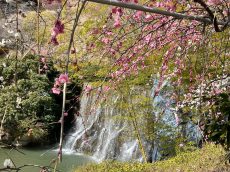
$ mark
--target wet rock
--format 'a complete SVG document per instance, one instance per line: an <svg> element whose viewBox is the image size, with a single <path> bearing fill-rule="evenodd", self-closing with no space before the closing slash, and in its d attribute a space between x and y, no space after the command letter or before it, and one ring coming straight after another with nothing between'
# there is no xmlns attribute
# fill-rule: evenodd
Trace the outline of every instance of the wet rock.
<svg viewBox="0 0 230 172"><path fill-rule="evenodd" d="M3 164L4 167L7 168L13 168L14 166L14 165L11 159L5 159L4 163Z"/></svg>
<svg viewBox="0 0 230 172"><path fill-rule="evenodd" d="M0 144L3 143L7 145L11 144L13 140L12 136L7 132L2 129L0 131Z"/></svg>

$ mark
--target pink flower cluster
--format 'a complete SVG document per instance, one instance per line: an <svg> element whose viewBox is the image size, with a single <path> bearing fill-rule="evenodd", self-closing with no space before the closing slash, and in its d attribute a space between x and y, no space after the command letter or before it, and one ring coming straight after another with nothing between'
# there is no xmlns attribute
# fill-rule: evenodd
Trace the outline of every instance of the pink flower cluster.
<svg viewBox="0 0 230 172"><path fill-rule="evenodd" d="M88 96L91 91L92 91L93 87L89 85L86 85L84 89L84 93L85 91Z"/></svg>
<svg viewBox="0 0 230 172"><path fill-rule="evenodd" d="M133 17L134 19L135 20L139 22L140 22L144 13L145 12L139 11L137 11Z"/></svg>
<svg viewBox="0 0 230 172"><path fill-rule="evenodd" d="M46 58L45 57L41 57L40 60L43 65L43 67L39 69L41 71L39 72L46 71L48 68L48 66L46 62Z"/></svg>
<svg viewBox="0 0 230 172"><path fill-rule="evenodd" d="M148 60L145 58L156 56L157 59L162 58L160 61L156 60L156 66L153 67L155 71L159 71L159 81L155 93L156 97L160 91L165 79L171 79L174 86L180 86L184 80L182 80L185 72L189 73L189 88L192 88L192 86L196 80L195 77L196 74L193 69L193 66L189 66L187 59L188 52L192 52L199 47L203 38L202 29L200 26L200 22L196 21L190 21L177 19L167 16L139 11L132 11L117 7L113 7L109 16L108 16L103 28L94 28L91 32L91 34L99 34L100 36L98 40L103 44L102 54L106 54L114 61L113 68L114 69L109 76L113 82L120 81L128 77L132 74L137 74L140 70L144 69L146 64L148 64ZM150 1L144 5L147 6L180 13L182 6L185 14L193 16L198 15L203 15L205 11L196 10L196 6L200 5L192 1L181 0L183 1L178 2L171 0L167 0L163 1ZM218 4L217 7L224 10L224 5L219 3L224 1L222 0L206 0L207 5L212 5L212 8L217 8L213 5ZM123 2L137 3L137 1L131 0L119 0ZM213 93L219 93L219 89L214 89ZM97 47L96 43L93 47ZM161 53L166 52L165 55ZM119 28L119 33L117 29L117 28Z"/></svg>
<svg viewBox="0 0 230 172"><path fill-rule="evenodd" d="M221 1L223 0L208 0L207 3L209 5L218 5L224 2Z"/></svg>
<svg viewBox="0 0 230 172"><path fill-rule="evenodd" d="M59 44L57 40L57 36L62 33L64 33L64 25L59 19L55 21L55 25L53 29L52 28L51 37L51 41L50 42L55 45L58 45Z"/></svg>
<svg viewBox="0 0 230 172"><path fill-rule="evenodd" d="M135 57L133 53L133 56L130 58L124 57L117 60L116 65L121 67L119 69L109 75L113 78L111 79L117 79L117 81L120 81L130 75L133 74L137 75L139 73L137 72L146 68L144 60L145 58L146 57L142 56Z"/></svg>
<svg viewBox="0 0 230 172"><path fill-rule="evenodd" d="M145 58L152 55L150 54L156 50L164 49L165 47L169 47L168 53L165 54L162 60L162 65L160 68L161 81L157 90L160 90L161 85L162 81L166 78L164 75L168 74L168 65L169 60L173 57L178 45L178 41L185 45L184 47L191 47L188 42L192 42L192 45L199 44L200 40L203 36L198 32L196 32L196 27L199 23L192 21L189 25L185 22L179 22L172 20L172 18L156 14L151 14L145 13L141 11L137 11L131 14L124 9L117 7L113 7L110 16L108 19L114 22L113 26L109 25L104 25L101 39L100 39L104 46L105 53L109 54L116 58L117 55L123 54L118 60L117 58L115 65L119 67L109 75L114 79L120 80L128 76L132 73L137 74L139 70L145 69ZM143 25L143 22L147 22L145 24L137 35L137 41L129 48L124 46L127 42L127 41L115 33L117 32L114 30L122 25L124 30L125 34L129 34L131 29L135 30L135 27L139 27L140 24ZM169 0L165 1L167 2L155 2L151 5L159 8L163 8L172 11L176 11L176 4ZM176 67L176 71L173 71L175 75L181 75L183 67L183 58L180 62L178 59L175 63ZM178 84L182 83L181 82L180 78L177 83ZM95 32L94 28L94 33L98 34L100 31ZM121 0L126 2L130 2L132 1ZM117 46L119 42L122 46ZM126 20L126 23L121 22L121 20L125 22ZM182 31L185 34L181 35ZM126 52L125 55L121 52ZM186 5L188 3L183 1ZM147 54L146 51L150 51ZM143 56L143 58L139 59ZM147 5L150 6L151 4Z"/></svg>
<svg viewBox="0 0 230 172"><path fill-rule="evenodd" d="M121 25L121 16L123 15L123 11L122 8L118 7L116 7L112 9L112 15L114 15L114 26L113 24L114 28L119 28Z"/></svg>
<svg viewBox="0 0 230 172"><path fill-rule="evenodd" d="M58 77L60 78L56 78L55 81L54 85L52 89L52 92L55 94L60 94L61 92L61 86L65 83L69 83L70 82L69 79L68 74L62 74Z"/></svg>

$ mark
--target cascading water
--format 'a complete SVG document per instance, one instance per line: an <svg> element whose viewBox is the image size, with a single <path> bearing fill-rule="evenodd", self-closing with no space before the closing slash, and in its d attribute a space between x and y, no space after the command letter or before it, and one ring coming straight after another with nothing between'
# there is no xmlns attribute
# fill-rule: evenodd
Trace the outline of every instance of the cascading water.
<svg viewBox="0 0 230 172"><path fill-rule="evenodd" d="M81 144L80 146L78 145L79 149L81 149L85 143L85 145L89 145L88 144L84 138L87 131L90 131L98 120L100 113L101 109L99 108L96 109L96 111L90 112L91 108L91 106L96 100L95 101L96 96L90 95L83 95L83 97L81 98L81 102L80 113L79 111L80 116L76 117L75 125L73 129L75 131L73 132L72 132L66 141L66 143L64 147L64 151L68 152L68 151L72 152L75 151L76 143ZM77 142L82 142L80 143Z"/></svg>
<svg viewBox="0 0 230 172"><path fill-rule="evenodd" d="M163 91L153 100L151 100L155 87L146 89L137 88L133 89L128 95L114 91L110 94L106 95L106 98L102 96L100 90L95 90L88 93L83 93L80 103L80 110L79 114L76 118L75 125L72 132L67 136L63 151L68 152L75 152L92 155L98 162L107 159L113 159L121 161L143 161L142 155L137 137L134 133L135 133L132 121L130 121L129 110L128 106L131 104L140 103L142 100L141 96L150 98L151 109L150 112L152 122L158 122L165 126L161 128L157 126L155 133L156 136L152 142L145 138L145 134L142 127L146 125L142 116L148 113L146 108L138 108L134 109L136 116L140 116L137 121L141 136L141 140L145 151L148 157L151 161L155 161L161 157L160 153L162 142L160 137L163 135L169 138L174 137L177 131L175 118L171 110L167 105L166 94L170 93L170 90ZM120 108L119 103L124 100L124 97L127 98L126 106ZM154 82L153 86L157 86L157 82ZM135 94L135 96L129 96ZM163 110L164 114L162 115Z"/></svg>
<svg viewBox="0 0 230 172"><path fill-rule="evenodd" d="M118 159L122 161L125 161L130 160L135 152L138 152L138 141L136 140L128 142L127 142L123 144L121 148L121 152L123 152L119 157Z"/></svg>
<svg viewBox="0 0 230 172"><path fill-rule="evenodd" d="M142 157L139 149L137 137L130 136L133 135L125 130L132 129L131 124L129 120L123 120L121 116L124 110L115 106L123 96L120 94L107 95L106 101L100 96L98 90L88 93L84 93L81 98L80 105L80 115L76 117L75 125L73 129L73 132L69 134L66 140L63 151L68 152L76 152L80 153L89 154L93 156L97 161L101 161L105 159L116 159L122 161L137 160L142 161ZM145 149L150 149L151 146L144 142ZM150 94L145 92L141 92L145 94Z"/></svg>

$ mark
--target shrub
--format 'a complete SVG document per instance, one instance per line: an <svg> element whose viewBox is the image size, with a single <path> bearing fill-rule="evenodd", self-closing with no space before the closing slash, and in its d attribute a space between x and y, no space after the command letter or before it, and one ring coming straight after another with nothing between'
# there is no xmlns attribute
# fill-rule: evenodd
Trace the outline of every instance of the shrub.
<svg viewBox="0 0 230 172"><path fill-rule="evenodd" d="M52 77L53 71L52 66L46 71L41 74L38 73L39 69L39 58L31 55L22 59L16 60L12 58L5 58L0 59L0 79L1 77L0 86L0 120L2 121L4 132L9 133L12 139L17 139L29 136L32 141L44 139L48 135L52 128L48 124L56 119L55 114L58 114L59 109L54 96L50 92L52 85Z"/></svg>

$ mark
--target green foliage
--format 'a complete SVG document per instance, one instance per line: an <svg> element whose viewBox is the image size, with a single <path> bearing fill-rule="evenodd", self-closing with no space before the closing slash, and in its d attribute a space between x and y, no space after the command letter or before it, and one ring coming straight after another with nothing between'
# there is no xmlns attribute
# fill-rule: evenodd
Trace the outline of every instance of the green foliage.
<svg viewBox="0 0 230 172"><path fill-rule="evenodd" d="M75 172L102 172L106 171L111 172L164 172L181 171L186 172L191 172L198 171L196 172L219 171L227 171L228 167L229 166L224 163L222 155L225 153L222 147L211 144L209 144L200 150L198 150L191 152L185 152L178 155L177 156L167 160L154 163L150 164L151 163L131 163L109 162L111 161L100 163L102 164L93 164L81 167L75 170Z"/></svg>
<svg viewBox="0 0 230 172"><path fill-rule="evenodd" d="M211 98L206 98L206 101L210 101L215 102L214 107L213 105L212 110L213 111L211 114L207 114L205 118L205 133L209 139L215 142L220 144L226 148L228 151L230 148L230 122L230 95L227 93L222 93L220 94L215 96L209 97Z"/></svg>
<svg viewBox="0 0 230 172"><path fill-rule="evenodd" d="M185 152L191 152L199 149L194 141L187 141L186 143L186 140L180 137L181 138L176 139L175 144L176 142L175 147L176 155L178 155Z"/></svg>
<svg viewBox="0 0 230 172"><path fill-rule="evenodd" d="M48 135L51 128L48 124L56 119L55 114L59 113L59 109L55 99L51 93L52 82L50 81L52 73L52 71L49 71L44 74L38 74L39 66L39 58L32 56L28 56L24 58L17 61L13 58L5 59L0 59L0 75L2 79L0 85L0 120L3 120L3 127L5 131L9 133L14 138L18 138L24 136L28 134L28 130L32 129L29 135L33 137L34 140L38 140L43 138ZM47 78L49 74L50 78Z"/></svg>

